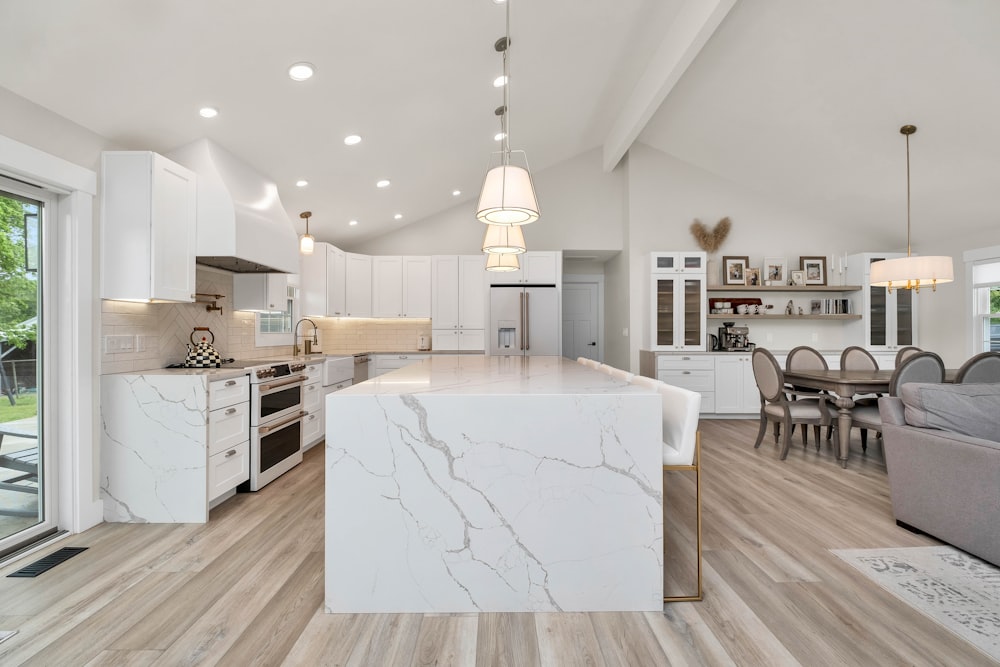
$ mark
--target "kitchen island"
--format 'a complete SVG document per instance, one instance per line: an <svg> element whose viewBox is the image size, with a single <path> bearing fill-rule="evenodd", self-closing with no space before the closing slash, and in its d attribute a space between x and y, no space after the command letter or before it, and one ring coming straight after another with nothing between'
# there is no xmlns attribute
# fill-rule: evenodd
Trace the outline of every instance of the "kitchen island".
<svg viewBox="0 0 1000 667"><path fill-rule="evenodd" d="M326 455L326 610L335 613L662 610L662 454L660 398L656 392L624 382L561 357L438 356L327 396Z"/></svg>

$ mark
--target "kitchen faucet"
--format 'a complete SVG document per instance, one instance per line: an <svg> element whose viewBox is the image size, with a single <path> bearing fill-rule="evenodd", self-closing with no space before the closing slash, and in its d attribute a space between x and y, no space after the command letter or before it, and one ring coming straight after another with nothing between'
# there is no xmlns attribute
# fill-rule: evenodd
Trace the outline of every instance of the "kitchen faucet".
<svg viewBox="0 0 1000 667"><path fill-rule="evenodd" d="M299 354L300 350L298 343L299 336L297 332L300 324L304 321L311 323L314 327L313 331L312 340L305 340L304 343L305 349L304 353L308 355L312 353L312 346L318 344L318 328L314 321L308 318L301 318L296 324L293 330L293 356L297 356Z"/></svg>

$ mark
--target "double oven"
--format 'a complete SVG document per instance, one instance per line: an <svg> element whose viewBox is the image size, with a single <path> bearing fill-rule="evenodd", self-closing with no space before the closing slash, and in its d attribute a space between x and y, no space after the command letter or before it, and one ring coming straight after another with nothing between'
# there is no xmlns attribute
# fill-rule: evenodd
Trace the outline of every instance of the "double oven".
<svg viewBox="0 0 1000 667"><path fill-rule="evenodd" d="M251 394L250 407L250 480L239 487L239 491L257 491L302 461L302 438L303 418L308 414L303 408L305 373L305 363L282 362L248 367Z"/></svg>

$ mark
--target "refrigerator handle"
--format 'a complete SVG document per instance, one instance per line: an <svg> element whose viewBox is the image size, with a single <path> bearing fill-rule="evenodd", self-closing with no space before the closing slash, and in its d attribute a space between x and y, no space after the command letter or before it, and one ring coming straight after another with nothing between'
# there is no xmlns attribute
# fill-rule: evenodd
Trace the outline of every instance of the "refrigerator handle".
<svg viewBox="0 0 1000 667"><path fill-rule="evenodd" d="M519 295L519 318L520 340L520 350L524 351L525 345L524 318L524 294L522 291Z"/></svg>
<svg viewBox="0 0 1000 667"><path fill-rule="evenodd" d="M530 350L530 293L525 292L525 337L526 341L525 346L525 350Z"/></svg>

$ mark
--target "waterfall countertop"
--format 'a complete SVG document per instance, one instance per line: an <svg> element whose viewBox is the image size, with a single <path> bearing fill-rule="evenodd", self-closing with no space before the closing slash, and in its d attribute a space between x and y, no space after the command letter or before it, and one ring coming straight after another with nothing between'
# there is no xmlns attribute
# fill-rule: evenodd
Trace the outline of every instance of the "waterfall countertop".
<svg viewBox="0 0 1000 667"><path fill-rule="evenodd" d="M663 590L661 401L658 394L560 357L435 356L326 397L326 610L333 613L556 611L661 611Z"/></svg>

